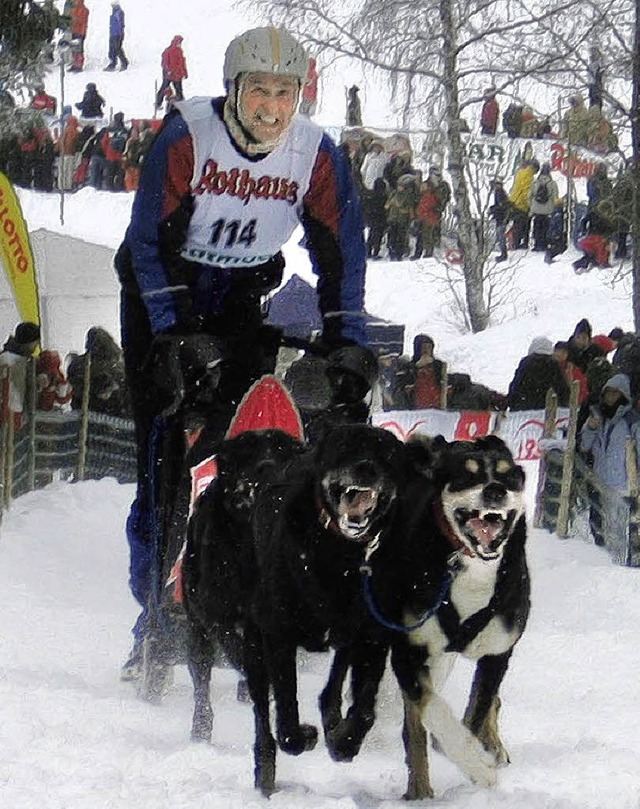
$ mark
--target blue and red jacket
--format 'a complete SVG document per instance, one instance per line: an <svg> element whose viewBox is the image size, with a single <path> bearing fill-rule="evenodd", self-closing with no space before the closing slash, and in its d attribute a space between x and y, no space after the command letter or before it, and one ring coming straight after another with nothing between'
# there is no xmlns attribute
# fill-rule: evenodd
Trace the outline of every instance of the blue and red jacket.
<svg viewBox="0 0 640 809"><path fill-rule="evenodd" d="M148 315L152 333L157 334L179 327L187 295L189 309L199 316L224 312L226 295L243 288L250 290L253 280L258 280L264 293L266 265L240 269L207 266L184 261L179 255L192 210L191 184L194 170L193 142L186 121L176 110L168 115L145 160L124 247L128 248L134 278ZM308 191L303 198L301 221L313 269L318 278L317 292L326 339L346 339L365 345L364 295L366 259L361 208L347 159L325 133L319 145ZM281 282L282 263L270 282L267 270L267 287L272 290ZM218 98L211 101L218 115L222 117L224 98Z"/></svg>

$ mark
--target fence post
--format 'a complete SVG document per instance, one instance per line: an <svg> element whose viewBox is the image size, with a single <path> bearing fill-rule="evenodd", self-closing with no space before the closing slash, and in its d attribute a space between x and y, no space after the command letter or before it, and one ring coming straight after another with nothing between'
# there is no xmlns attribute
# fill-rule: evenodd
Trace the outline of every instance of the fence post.
<svg viewBox="0 0 640 809"><path fill-rule="evenodd" d="M628 566L632 566L632 550L638 551L638 498L639 494L638 483L638 471L636 449L636 442L634 437L629 436L626 441L626 465L628 484L629 510L629 515L627 529L627 536L624 565Z"/></svg>
<svg viewBox="0 0 640 809"><path fill-rule="evenodd" d="M35 374L36 363L35 358L30 357L27 366L27 376L26 399L24 406L28 422L28 452L27 456L28 460L27 471L27 490L32 492L35 488L36 454L36 372Z"/></svg>
<svg viewBox="0 0 640 809"><path fill-rule="evenodd" d="M7 455L8 441L8 421L9 417L8 400L8 368L5 366L0 367L0 519L4 510L6 487Z"/></svg>
<svg viewBox="0 0 640 809"><path fill-rule="evenodd" d="M545 401L545 418L542 436L542 439L547 439L553 437L556 431L557 413L557 393L550 387L547 391ZM536 498L533 522L534 527L540 527L541 522L544 509L544 496L546 473L545 451L543 448L539 464Z"/></svg>
<svg viewBox="0 0 640 809"><path fill-rule="evenodd" d="M85 355L85 359L83 379L83 391L81 409L81 416L78 440L78 456L75 477L76 480L83 480L85 476L88 438L89 410L90 384L91 360L91 356L88 351Z"/></svg>
<svg viewBox="0 0 640 809"><path fill-rule="evenodd" d="M9 508L11 503L13 486L13 480L15 437L15 414L10 410L8 410L8 418L6 426L6 455L4 501L5 508Z"/></svg>
<svg viewBox="0 0 640 809"><path fill-rule="evenodd" d="M564 454L560 498L556 528L556 532L559 537L566 538L568 534L571 489L573 480L574 462L576 450L579 383L575 379L571 384L570 405L570 410L566 449Z"/></svg>
<svg viewBox="0 0 640 809"><path fill-rule="evenodd" d="M441 393L440 398L440 408L446 411L447 405L448 389L447 378L448 380L447 371L447 363L443 361L440 383L440 389Z"/></svg>

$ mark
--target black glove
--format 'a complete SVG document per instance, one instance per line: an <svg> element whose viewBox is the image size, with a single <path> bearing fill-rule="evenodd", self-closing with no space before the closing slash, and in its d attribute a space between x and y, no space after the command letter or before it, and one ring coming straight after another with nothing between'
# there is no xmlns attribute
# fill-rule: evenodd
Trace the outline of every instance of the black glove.
<svg viewBox="0 0 640 809"><path fill-rule="evenodd" d="M332 400L334 404L354 404L363 400L372 387L377 378L378 372L378 363L376 355L368 348L355 344L350 344L331 350L328 356L327 375L329 379L332 391Z"/></svg>
<svg viewBox="0 0 640 809"><path fill-rule="evenodd" d="M184 335L166 333L156 336L152 343L146 363L151 382L155 408L163 416L173 415L182 407L189 409L197 409L211 403L220 379L220 364L223 357L219 340L210 335L201 333Z"/></svg>

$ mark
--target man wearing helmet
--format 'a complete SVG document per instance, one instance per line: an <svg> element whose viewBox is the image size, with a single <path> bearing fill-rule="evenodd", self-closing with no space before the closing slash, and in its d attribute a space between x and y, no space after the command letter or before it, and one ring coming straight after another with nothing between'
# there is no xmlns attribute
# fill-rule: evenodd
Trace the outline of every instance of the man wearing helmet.
<svg viewBox="0 0 640 809"><path fill-rule="evenodd" d="M363 305L366 259L361 211L346 158L321 128L304 116L295 116L301 88L307 74L308 58L302 46L284 30L267 27L249 30L232 41L225 54L224 77L227 94L224 98L195 98L178 102L168 115L144 163L129 227L115 261L121 284L122 342L138 442L138 490L127 527L131 551L131 590L145 608L149 587L149 548L153 538L151 515L155 498L151 483L160 452L150 438L167 403L158 392L158 372L165 375L163 390L180 387L170 376L179 364L185 335L210 334L219 340L221 361L215 408L207 414L207 429L222 437L235 408L252 382L275 367L278 339L263 323L262 297L281 283L284 265L281 249L301 223L305 231L305 241L316 276L319 306L323 319L322 341L329 351L329 365L334 368L335 404L353 405L354 388L365 392L375 376L375 363L365 346ZM138 641L145 631L145 611L133 632ZM363 385L350 384L355 370L362 369ZM177 466L183 459L165 457L163 462Z"/></svg>

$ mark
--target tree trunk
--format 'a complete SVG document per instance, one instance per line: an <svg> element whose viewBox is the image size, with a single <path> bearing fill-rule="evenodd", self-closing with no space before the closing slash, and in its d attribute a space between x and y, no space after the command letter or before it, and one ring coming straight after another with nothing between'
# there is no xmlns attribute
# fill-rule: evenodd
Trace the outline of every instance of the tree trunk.
<svg viewBox="0 0 640 809"><path fill-rule="evenodd" d="M632 154L633 164L632 171L633 183L631 234L632 246L632 304L635 330L640 331L640 203L638 191L640 180L640 37L640 0L636 0L635 6L634 37L632 61L632 94L631 117Z"/></svg>
<svg viewBox="0 0 640 809"><path fill-rule="evenodd" d="M452 193L458 217L458 229L461 248L463 252L463 265L466 301L468 309L469 324L473 333L484 330L488 325L489 317L483 293L483 263L478 235L472 215L464 172L466 156L460 133L460 112L457 80L456 33L451 10L451 0L440 0L439 9L443 32L443 80L449 161L448 167L452 184Z"/></svg>

